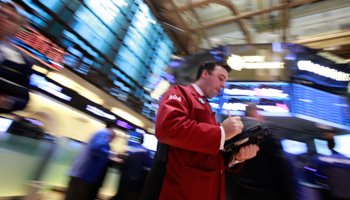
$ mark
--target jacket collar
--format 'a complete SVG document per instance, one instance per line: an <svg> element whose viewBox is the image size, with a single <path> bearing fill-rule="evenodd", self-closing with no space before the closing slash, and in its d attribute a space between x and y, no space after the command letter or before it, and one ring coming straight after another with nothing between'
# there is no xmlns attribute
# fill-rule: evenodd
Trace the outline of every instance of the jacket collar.
<svg viewBox="0 0 350 200"><path fill-rule="evenodd" d="M199 95L203 97L204 97L204 94L200 87L193 83L194 84L191 84Z"/></svg>
<svg viewBox="0 0 350 200"><path fill-rule="evenodd" d="M189 89L191 93L198 102L202 105L204 109L209 109L206 107L207 103L205 97L201 96L200 94L192 84L191 84L186 87ZM211 111L210 105L209 108ZM201 89L200 92L202 92Z"/></svg>
<svg viewBox="0 0 350 200"><path fill-rule="evenodd" d="M202 96L196 89L193 85L194 84L191 84L186 87L190 90L190 91L193 96L198 99L199 98L204 98ZM202 92L201 89L200 92ZM199 87L198 89L200 89Z"/></svg>

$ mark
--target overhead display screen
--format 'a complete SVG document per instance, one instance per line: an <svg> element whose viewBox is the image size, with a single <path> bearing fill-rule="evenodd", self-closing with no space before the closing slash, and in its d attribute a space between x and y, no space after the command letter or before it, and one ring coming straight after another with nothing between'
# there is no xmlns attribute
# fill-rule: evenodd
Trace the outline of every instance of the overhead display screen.
<svg viewBox="0 0 350 200"><path fill-rule="evenodd" d="M343 129L349 129L350 122L349 113L349 104L346 98L344 97L326 92L309 87L297 84L292 85L293 91L293 111L296 117L316 122Z"/></svg>
<svg viewBox="0 0 350 200"><path fill-rule="evenodd" d="M219 98L214 98L211 102L211 107L222 114L227 114L228 109L232 115L244 115L244 111L246 110L247 103L251 102L256 104L258 108L260 108L259 114L266 116L291 116L291 96L290 91L291 91L289 83L275 82L227 82L226 87L222 92L222 97L218 99Z"/></svg>

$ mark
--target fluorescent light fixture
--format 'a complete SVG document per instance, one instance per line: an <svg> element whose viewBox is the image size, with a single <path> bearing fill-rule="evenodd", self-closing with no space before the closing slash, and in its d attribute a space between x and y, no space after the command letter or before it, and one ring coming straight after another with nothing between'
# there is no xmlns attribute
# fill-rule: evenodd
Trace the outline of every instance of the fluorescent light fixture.
<svg viewBox="0 0 350 200"><path fill-rule="evenodd" d="M89 111L94 114L98 115L98 116L106 118L112 120L116 120L117 118L113 115L107 113L91 105L87 105L86 110Z"/></svg>
<svg viewBox="0 0 350 200"><path fill-rule="evenodd" d="M97 120L84 113L81 113L70 108L62 103L50 98L47 98L46 96L39 94L37 94L30 92L30 99L36 99L35 102L41 102L47 107L60 109L60 110L64 109L65 111L71 112L94 122L99 125L103 125L104 127L104 124Z"/></svg>
<svg viewBox="0 0 350 200"><path fill-rule="evenodd" d="M300 60L299 62L298 60L297 66L299 70L311 72L319 75L325 77L338 81L350 81L350 74L327 67L311 62L313 61L307 60Z"/></svg>
<svg viewBox="0 0 350 200"><path fill-rule="evenodd" d="M144 129L145 124L140 120L127 112L119 108L113 107L111 108L111 112L112 112L126 120L133 123L134 124L140 127L143 127Z"/></svg>
<svg viewBox="0 0 350 200"><path fill-rule="evenodd" d="M67 101L70 101L72 98L69 96L63 93L61 93L62 89L62 88L55 84L46 80L45 77L37 75L38 74L32 74L31 77L30 81L30 85L36 86L37 87L51 94Z"/></svg>
<svg viewBox="0 0 350 200"><path fill-rule="evenodd" d="M265 56L241 56L232 54L232 55L228 57L227 62L227 63L231 68L235 70L240 71L244 68L245 69L270 69L275 68L279 69L280 68L284 68L284 62L266 62L265 60Z"/></svg>
<svg viewBox="0 0 350 200"><path fill-rule="evenodd" d="M347 64L348 62L342 58L333 54L332 54L328 52L318 52L317 55L320 56L321 56L334 62L337 64ZM335 50L334 48L333 50Z"/></svg>
<svg viewBox="0 0 350 200"><path fill-rule="evenodd" d="M37 65L33 65L32 68L34 70L43 74L47 74L48 72L48 70L44 68Z"/></svg>
<svg viewBox="0 0 350 200"><path fill-rule="evenodd" d="M97 104L102 105L104 104L104 100L102 99L97 95L79 84L69 78L66 77L58 73L54 72L49 72L47 75L47 77L65 86L66 87L71 89L75 91L82 96L92 101Z"/></svg>

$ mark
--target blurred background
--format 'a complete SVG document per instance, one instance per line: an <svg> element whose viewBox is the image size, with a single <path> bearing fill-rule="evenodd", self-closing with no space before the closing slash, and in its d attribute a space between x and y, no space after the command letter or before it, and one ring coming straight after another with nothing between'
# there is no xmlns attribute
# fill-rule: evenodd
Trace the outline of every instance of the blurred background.
<svg viewBox="0 0 350 200"><path fill-rule="evenodd" d="M350 110L349 106L350 88L350 0L144 0L12 0L25 9L25 15L28 19L9 40L11 44L35 60L29 86L29 101L25 109L0 115L0 199L63 199L69 180L68 174L76 157L95 131L104 127L109 120L116 120L118 128L114 130L120 137L111 143L111 150L125 155L130 148L128 138L136 133L144 134L144 145L153 155L156 150L157 141L154 135L154 125L161 96L174 84L186 85L194 81L197 69L202 62L214 60L227 62L233 70L229 74L229 79L221 96L211 98L210 104L220 122L227 117L226 110L230 110L231 114L243 116L247 102L252 102L262 109L259 113L268 121L275 122L281 128L280 139L286 158L291 159L296 178L298 199L325 199L324 191L334 190L333 186L318 181L312 167L313 156L331 156L324 133L332 133L336 144L334 150L345 156L340 162L349 172L350 145ZM116 194L121 173L119 165L109 168L98 197L102 199L108 199Z"/></svg>

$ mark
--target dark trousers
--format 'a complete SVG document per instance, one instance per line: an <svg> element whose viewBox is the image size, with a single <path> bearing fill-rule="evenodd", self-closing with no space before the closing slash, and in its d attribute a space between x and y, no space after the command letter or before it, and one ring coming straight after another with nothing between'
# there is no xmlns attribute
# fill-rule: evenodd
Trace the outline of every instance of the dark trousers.
<svg viewBox="0 0 350 200"><path fill-rule="evenodd" d="M99 187L99 185L95 183L91 183L76 177L71 177L71 178L68 189L66 193L66 195L65 200L95 200L98 193Z"/></svg>
<svg viewBox="0 0 350 200"><path fill-rule="evenodd" d="M109 200L139 200L141 195L141 194L145 181L144 179L138 180L135 176L134 178L124 175L122 175L122 176L119 183L119 188L117 194L112 198Z"/></svg>
<svg viewBox="0 0 350 200"><path fill-rule="evenodd" d="M139 200L141 193L134 192L132 191L120 190L115 196L110 199L111 200Z"/></svg>
<svg viewBox="0 0 350 200"><path fill-rule="evenodd" d="M288 194L283 194L283 192L272 188L268 189L261 189L243 186L238 184L233 185L233 184L229 186L231 187L226 187L226 200L231 200L235 199L240 200L285 200L292 199L285 195L287 195Z"/></svg>

